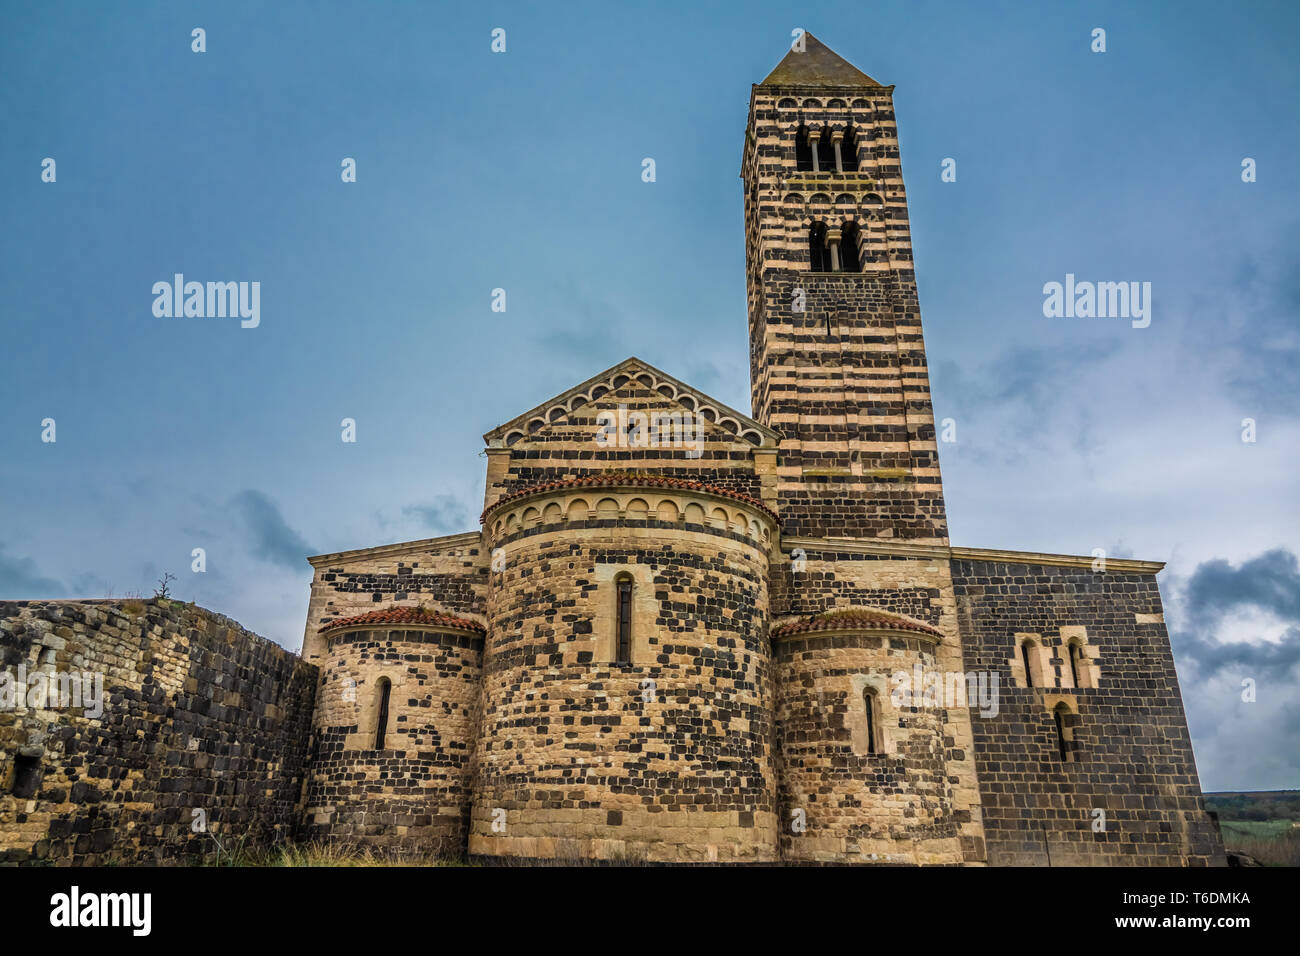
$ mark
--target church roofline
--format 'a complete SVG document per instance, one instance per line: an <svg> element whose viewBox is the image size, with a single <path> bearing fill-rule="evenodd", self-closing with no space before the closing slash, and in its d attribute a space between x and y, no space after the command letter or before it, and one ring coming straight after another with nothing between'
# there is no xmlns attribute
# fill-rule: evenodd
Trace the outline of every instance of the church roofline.
<svg viewBox="0 0 1300 956"><path fill-rule="evenodd" d="M307 561L315 568L325 567L345 559L355 559L359 557L375 557L427 551L436 548L464 546L478 546L481 542L481 531L472 531L450 535L323 554L307 557Z"/></svg>
<svg viewBox="0 0 1300 956"><path fill-rule="evenodd" d="M943 632L932 625L897 614L872 608L853 608L836 610L799 618L774 626L771 631L771 638L776 639L791 636L800 636L822 632L836 632L874 630L909 632L929 640L942 640Z"/></svg>
<svg viewBox="0 0 1300 956"><path fill-rule="evenodd" d="M1090 570L1097 559L1091 555L1077 555L918 544L869 539L799 537L786 536L782 538L782 547L846 553L859 553L906 558L965 560L1000 563L1070 567ZM1165 566L1164 562L1106 557L1105 561L1106 573L1123 573L1153 575L1159 573Z"/></svg>
<svg viewBox="0 0 1300 956"><path fill-rule="evenodd" d="M580 406L568 407L572 399L602 385L613 391L611 380L623 373L634 379L637 373L648 373L659 380L660 384L670 384L677 393L690 395L698 405L712 407L718 414L718 422L725 418L733 418L739 425L738 438L745 431L755 431L762 440L760 447L775 447L781 437L779 433L640 359L632 356L579 384L551 398L483 435L484 443L490 447L506 447L504 439L513 431L521 431L527 434L527 424L537 419L549 424L552 412L559 408L566 414Z"/></svg>
<svg viewBox="0 0 1300 956"><path fill-rule="evenodd" d="M375 610L329 622L319 628L317 632L322 634L336 630L356 628L382 624L402 624L427 627L443 630L449 629L481 634L486 634L486 626L480 622L418 607L393 607Z"/></svg>

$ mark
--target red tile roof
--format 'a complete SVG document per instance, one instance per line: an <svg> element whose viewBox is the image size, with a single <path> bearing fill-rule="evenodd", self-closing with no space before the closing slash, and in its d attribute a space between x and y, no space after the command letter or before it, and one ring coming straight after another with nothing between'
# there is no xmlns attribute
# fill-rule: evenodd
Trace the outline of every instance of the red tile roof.
<svg viewBox="0 0 1300 956"><path fill-rule="evenodd" d="M869 630L898 630L918 632L941 638L943 633L931 626L880 610L853 610L849 611L833 611L781 625L773 629L772 637L780 637L811 632Z"/></svg>
<svg viewBox="0 0 1300 956"><path fill-rule="evenodd" d="M320 633L337 628L384 624L411 624L431 626L481 633L485 633L485 627L478 622L426 610L419 607L394 607L367 612L356 616L328 622L319 629Z"/></svg>
<svg viewBox="0 0 1300 956"><path fill-rule="evenodd" d="M676 490L693 490L738 501L767 515L779 524L781 518L759 500L745 493L710 483L674 477L651 475L638 475L615 472L540 483L517 489L503 496L483 511L479 522L484 522L488 513L508 503L534 494L567 488L594 487L598 488L626 486L662 488Z"/></svg>

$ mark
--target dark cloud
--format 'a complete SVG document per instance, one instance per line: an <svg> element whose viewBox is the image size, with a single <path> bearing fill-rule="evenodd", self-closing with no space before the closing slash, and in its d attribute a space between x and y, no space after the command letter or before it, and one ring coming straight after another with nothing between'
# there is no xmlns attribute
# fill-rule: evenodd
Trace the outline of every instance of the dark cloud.
<svg viewBox="0 0 1300 956"><path fill-rule="evenodd" d="M1295 555L1286 549L1279 548L1264 553L1233 568L1226 560L1218 559L1200 563L1185 585L1185 602L1189 612L1220 615L1239 606L1253 606L1270 612L1285 620L1293 620L1300 624L1300 566Z"/></svg>
<svg viewBox="0 0 1300 956"><path fill-rule="evenodd" d="M302 570L307 556L316 553L299 534L288 526L276 505L264 493L247 488L232 499L231 506L239 516L250 537L250 549L254 555L278 565L297 570Z"/></svg>
<svg viewBox="0 0 1300 956"><path fill-rule="evenodd" d="M40 575L34 561L29 558L6 555L4 546L0 544L0 598L21 600L21 599L59 597L67 595L67 589L60 581Z"/></svg>
<svg viewBox="0 0 1300 956"><path fill-rule="evenodd" d="M1183 699L1204 780L1215 782L1208 789L1265 789L1293 785L1300 771L1300 753L1294 745L1300 730L1300 701L1296 698L1300 677L1300 570L1294 552L1275 548L1235 566L1221 559L1202 562L1173 594L1170 606L1180 623L1169 632L1183 687ZM1241 619L1268 618L1269 640L1241 640ZM1254 682L1256 697L1243 698L1246 678ZM1233 624L1231 639L1223 632ZM1281 639L1274 637L1280 623Z"/></svg>
<svg viewBox="0 0 1300 956"><path fill-rule="evenodd" d="M1182 617L1187 624L1170 635L1180 660L1188 660L1207 678L1231 668L1234 673L1284 680L1300 662L1300 566L1295 555L1286 549L1273 549L1234 567L1222 558L1201 563L1186 582L1181 595ZM1283 622L1285 629L1279 641L1223 641L1216 635L1228 616L1245 612L1262 612Z"/></svg>
<svg viewBox="0 0 1300 956"><path fill-rule="evenodd" d="M454 498L446 495L435 498L430 504L410 505L402 508L403 516L417 518L430 530L437 534L447 534L467 530L469 520L466 507Z"/></svg>

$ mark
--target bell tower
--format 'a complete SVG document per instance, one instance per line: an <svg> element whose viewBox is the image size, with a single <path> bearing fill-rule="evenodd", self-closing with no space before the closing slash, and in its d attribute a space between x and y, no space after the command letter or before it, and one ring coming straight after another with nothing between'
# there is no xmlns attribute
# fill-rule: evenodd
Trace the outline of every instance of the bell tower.
<svg viewBox="0 0 1300 956"><path fill-rule="evenodd" d="M919 544L947 544L947 527L891 87L881 85L805 32L767 78L752 88L741 175L744 186L752 403L754 418L781 433L778 497L787 535L887 539Z"/></svg>

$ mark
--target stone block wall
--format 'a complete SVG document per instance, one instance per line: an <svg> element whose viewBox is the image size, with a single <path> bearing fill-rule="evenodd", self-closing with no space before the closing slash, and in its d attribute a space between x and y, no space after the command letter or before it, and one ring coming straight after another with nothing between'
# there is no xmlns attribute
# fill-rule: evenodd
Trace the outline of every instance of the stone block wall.
<svg viewBox="0 0 1300 956"><path fill-rule="evenodd" d="M1204 806L1155 575L1112 567L1102 574L1083 566L1060 566L957 559L951 562L967 668L999 672L1002 699L996 717L971 716L990 865L1222 865L1225 861L1221 839ZM1081 660L1071 671L1068 642L1081 646ZM1021 642L1029 640L1030 675L1027 684ZM1061 706L1065 759L1053 714ZM1104 829L1093 828L1099 812L1104 814Z"/></svg>
<svg viewBox="0 0 1300 956"><path fill-rule="evenodd" d="M322 666L303 835L309 839L350 849L369 849L391 856L462 856L466 845L473 757L477 731L483 635L422 626L376 624L357 629L344 627L326 632L328 647ZM382 679L391 683L384 747L376 746Z"/></svg>
<svg viewBox="0 0 1300 956"><path fill-rule="evenodd" d="M904 634L856 633L795 635L774 640L782 816L781 851L785 859L866 863L979 864L985 859L969 710L941 700L922 706L895 706L891 698L895 673L961 674L963 663L955 600L947 559L887 553L884 545L786 537L780 562L772 566L772 615L774 626L831 612L872 609L902 616L933 628L942 636L923 640ZM877 691L882 753L867 756L857 739L864 716L863 690L870 685ZM803 809L805 832L792 830L791 814Z"/></svg>
<svg viewBox="0 0 1300 956"><path fill-rule="evenodd" d="M772 684L767 632L767 548L775 525L759 511L732 500L694 493L618 487L604 491L581 487L506 506L510 514L488 514L491 544L502 556L489 599L489 639L485 658L483 719L469 851L473 855L563 859L750 862L776 860L776 818L772 728ZM616 655L616 580L622 573L632 577L631 661L619 664Z"/></svg>
<svg viewBox="0 0 1300 956"><path fill-rule="evenodd" d="M192 860L219 856L219 848L252 850L291 840L297 834L317 668L220 615L189 605L159 601L13 601L0 603L0 670L13 680L21 668L29 683L35 671L100 676L103 692L101 716L88 715L85 706L66 708L27 695L22 706L0 711L0 861L84 865ZM199 820L206 821L207 832L194 831Z"/></svg>

